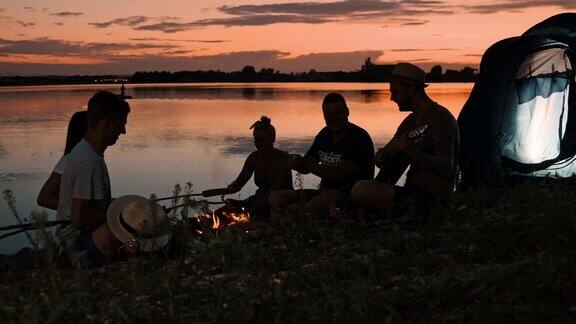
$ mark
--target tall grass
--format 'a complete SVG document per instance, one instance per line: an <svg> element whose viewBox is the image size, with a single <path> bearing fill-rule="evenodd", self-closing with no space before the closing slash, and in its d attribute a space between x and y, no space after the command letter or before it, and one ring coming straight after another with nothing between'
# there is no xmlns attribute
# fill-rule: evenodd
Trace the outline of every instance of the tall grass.
<svg viewBox="0 0 576 324"><path fill-rule="evenodd" d="M181 322L199 321L218 322L473 322L568 321L575 317L576 283L576 214L572 187L564 184L529 184L521 186L479 189L454 196L452 208L440 213L431 225L407 228L382 220L362 223L346 218L334 222L320 217L310 217L288 222L274 219L267 222L254 222L199 236L187 221L195 212L192 207L170 214L177 224L168 258L162 255L141 256L110 264L101 269L40 268L21 273L6 274L0 294L0 316L3 320L49 322L61 321L156 322L160 321ZM191 185L175 188L175 193L191 192ZM50 270L56 275L50 279Z"/></svg>

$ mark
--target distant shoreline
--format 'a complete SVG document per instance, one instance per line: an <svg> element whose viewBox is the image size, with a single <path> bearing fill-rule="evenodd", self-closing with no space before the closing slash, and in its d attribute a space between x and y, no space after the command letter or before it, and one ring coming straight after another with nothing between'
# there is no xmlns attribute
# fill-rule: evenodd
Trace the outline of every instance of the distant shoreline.
<svg viewBox="0 0 576 324"><path fill-rule="evenodd" d="M336 80L332 81L200 81L192 82L188 81L176 82L172 81L168 82L125 82L126 85L138 85L161 84L212 84L217 83L230 84L239 83L246 84L269 83L389 83L389 81L339 81ZM120 86L122 82L100 82L96 83L94 82L90 83L86 82L85 83L79 82L61 82L27 83L11 84L3 83L0 79L0 88L15 87L47 86L70 85L103 85ZM427 81L427 83L432 84L462 83L473 83L476 81Z"/></svg>
<svg viewBox="0 0 576 324"><path fill-rule="evenodd" d="M295 72L285 73L269 68L263 68L258 71L252 66L245 66L241 71L227 72L217 70L202 71L204 70L171 72L167 71L138 71L131 75L86 75L64 76L60 75L34 76L0 76L0 87L5 86L61 85L80 84L116 84L127 83L131 84L192 83L345 83L388 83L395 65L381 65L373 64L368 58L359 71L340 71L322 72L311 69L307 72ZM460 70L443 69L440 65L434 66L426 76L426 83L462 83L475 82L478 76L476 68L466 67Z"/></svg>

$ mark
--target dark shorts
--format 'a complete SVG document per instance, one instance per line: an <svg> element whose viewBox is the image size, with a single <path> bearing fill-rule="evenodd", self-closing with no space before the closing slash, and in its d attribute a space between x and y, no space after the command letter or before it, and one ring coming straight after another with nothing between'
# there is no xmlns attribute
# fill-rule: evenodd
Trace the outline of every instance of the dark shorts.
<svg viewBox="0 0 576 324"><path fill-rule="evenodd" d="M412 187L406 187L394 186L394 205L392 213L393 218L401 222L427 223L435 209L445 203L444 199L418 188Z"/></svg>
<svg viewBox="0 0 576 324"><path fill-rule="evenodd" d="M96 267L100 267L104 264L106 259L103 254L99 251L94 242L92 238L92 232L82 231L77 238L73 246L74 251L79 253L83 253L83 258L86 263L88 267L92 268Z"/></svg>

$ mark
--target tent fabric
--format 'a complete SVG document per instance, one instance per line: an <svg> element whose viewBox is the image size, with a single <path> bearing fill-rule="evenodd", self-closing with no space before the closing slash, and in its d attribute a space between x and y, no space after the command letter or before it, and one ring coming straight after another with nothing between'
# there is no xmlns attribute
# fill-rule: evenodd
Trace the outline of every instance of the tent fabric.
<svg viewBox="0 0 576 324"><path fill-rule="evenodd" d="M537 97L547 98L555 94L562 92L568 92L568 88L570 83L570 74L565 75L554 75L542 77L521 80L517 81L515 87L517 91L518 101L519 105L532 101Z"/></svg>
<svg viewBox="0 0 576 324"><path fill-rule="evenodd" d="M546 49L527 55L518 68L516 79L521 79L533 77L541 75L545 75L566 72L571 70L571 65L566 52L566 49L556 47L552 48Z"/></svg>
<svg viewBox="0 0 576 324"><path fill-rule="evenodd" d="M532 100L517 105L513 108L509 108L513 113L515 118L511 121L511 125L507 125L503 128L502 155L522 163L533 164L556 158L560 155L560 144L566 129L568 111L567 107L568 87L565 91L555 92L547 97L537 96L533 97ZM538 86L537 82L532 85Z"/></svg>
<svg viewBox="0 0 576 324"><path fill-rule="evenodd" d="M516 80L509 85L515 89L515 93L509 92L506 109L508 117L500 129L502 133L502 155L521 163L534 164L557 158L561 152L561 141L564 135L568 118L568 104L570 64L564 47L553 47L529 54L519 66L516 75Z"/></svg>
<svg viewBox="0 0 576 324"><path fill-rule="evenodd" d="M470 164L500 175L548 176L571 177L576 171L576 94L573 90L575 81L572 66L576 61L574 55L576 48L576 14L570 13L552 17L533 27L521 36L509 38L498 42L489 48L482 57L478 79L473 88L470 96L458 118L461 140L461 168L465 173Z"/></svg>

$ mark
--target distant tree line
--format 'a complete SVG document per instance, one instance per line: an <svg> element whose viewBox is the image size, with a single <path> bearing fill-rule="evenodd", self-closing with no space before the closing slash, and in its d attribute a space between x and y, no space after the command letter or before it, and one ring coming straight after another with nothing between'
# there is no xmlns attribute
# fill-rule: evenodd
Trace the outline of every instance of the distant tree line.
<svg viewBox="0 0 576 324"><path fill-rule="evenodd" d="M244 66L242 70L233 72L226 72L218 70L204 70L171 72L167 71L139 71L130 76L101 75L93 76L6 76L0 77L0 86L21 85L64 84L83 84L116 83L126 82L131 83L173 83L216 82L389 82L394 64L381 65L375 64L369 56L359 70L350 72L339 71L329 72L321 72L311 69L307 72L298 72L284 73L271 68L263 68L257 71L255 67L250 65ZM427 75L427 82L475 82L477 75L477 69L466 67L460 70L447 69L445 73L440 65L435 65Z"/></svg>

